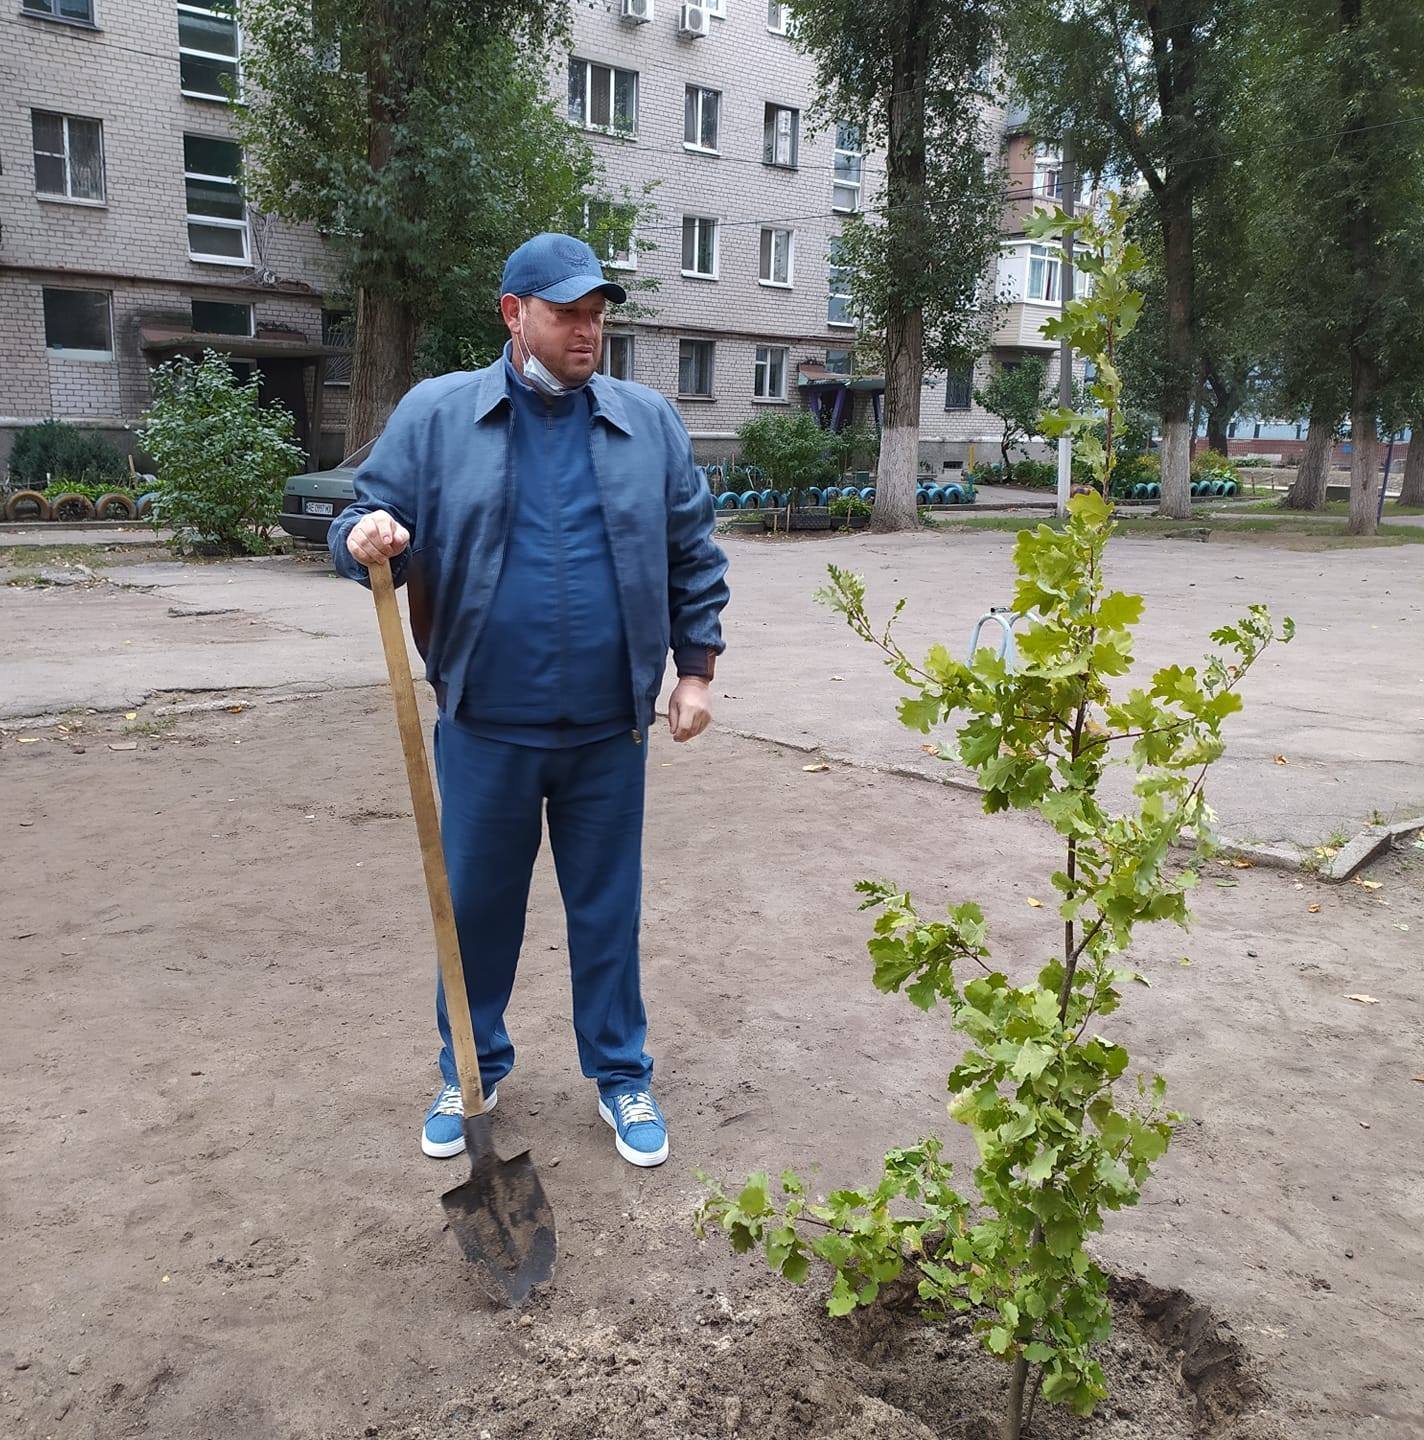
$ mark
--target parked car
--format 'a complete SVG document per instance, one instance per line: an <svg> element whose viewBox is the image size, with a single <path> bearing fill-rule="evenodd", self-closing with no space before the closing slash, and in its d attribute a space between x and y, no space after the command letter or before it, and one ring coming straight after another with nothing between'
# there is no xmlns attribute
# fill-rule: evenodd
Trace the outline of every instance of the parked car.
<svg viewBox="0 0 1424 1440"><path fill-rule="evenodd" d="M292 536L324 545L332 519L354 500L354 478L357 470L367 457L374 443L374 439L330 469L293 476L285 483L280 519L281 527Z"/></svg>

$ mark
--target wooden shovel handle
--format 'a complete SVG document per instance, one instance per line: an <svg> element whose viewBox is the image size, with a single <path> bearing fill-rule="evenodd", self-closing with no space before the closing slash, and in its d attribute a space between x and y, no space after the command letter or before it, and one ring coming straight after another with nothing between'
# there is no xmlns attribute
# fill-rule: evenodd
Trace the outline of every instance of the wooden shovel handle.
<svg viewBox="0 0 1424 1440"><path fill-rule="evenodd" d="M368 567L420 843L423 867L465 1115L483 1114L484 1100L438 818L406 642L389 563L383 560Z"/></svg>

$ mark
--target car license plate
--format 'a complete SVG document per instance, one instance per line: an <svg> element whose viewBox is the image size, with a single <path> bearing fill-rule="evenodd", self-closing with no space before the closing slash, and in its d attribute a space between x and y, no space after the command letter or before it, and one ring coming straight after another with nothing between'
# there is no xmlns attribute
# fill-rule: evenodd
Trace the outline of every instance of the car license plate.
<svg viewBox="0 0 1424 1440"><path fill-rule="evenodd" d="M325 501L306 500L304 506L305 514L331 516L333 512L333 502Z"/></svg>

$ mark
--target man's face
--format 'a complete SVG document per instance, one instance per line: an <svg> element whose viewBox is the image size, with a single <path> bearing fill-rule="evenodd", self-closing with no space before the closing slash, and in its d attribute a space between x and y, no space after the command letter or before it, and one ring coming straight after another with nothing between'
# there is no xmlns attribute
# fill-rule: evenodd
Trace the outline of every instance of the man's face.
<svg viewBox="0 0 1424 1440"><path fill-rule="evenodd" d="M585 384L598 367L602 356L602 337L606 299L601 293L594 292L580 299L563 304L551 303L532 296L519 300L506 296L505 319L513 335L522 338L525 352L535 354L563 384L574 386Z"/></svg>

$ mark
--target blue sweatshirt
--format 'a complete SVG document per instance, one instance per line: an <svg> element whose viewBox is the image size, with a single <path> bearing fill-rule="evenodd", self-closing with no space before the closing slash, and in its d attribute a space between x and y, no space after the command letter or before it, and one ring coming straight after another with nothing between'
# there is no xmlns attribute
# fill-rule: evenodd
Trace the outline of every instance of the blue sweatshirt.
<svg viewBox="0 0 1424 1440"><path fill-rule="evenodd" d="M515 479L514 511L503 565L484 628L472 656L464 696L454 716L459 724L487 738L552 748L588 743L635 730L630 665L614 568L589 447L591 397L586 388L552 400L530 388L506 357L506 381L513 410L512 457Z"/></svg>

